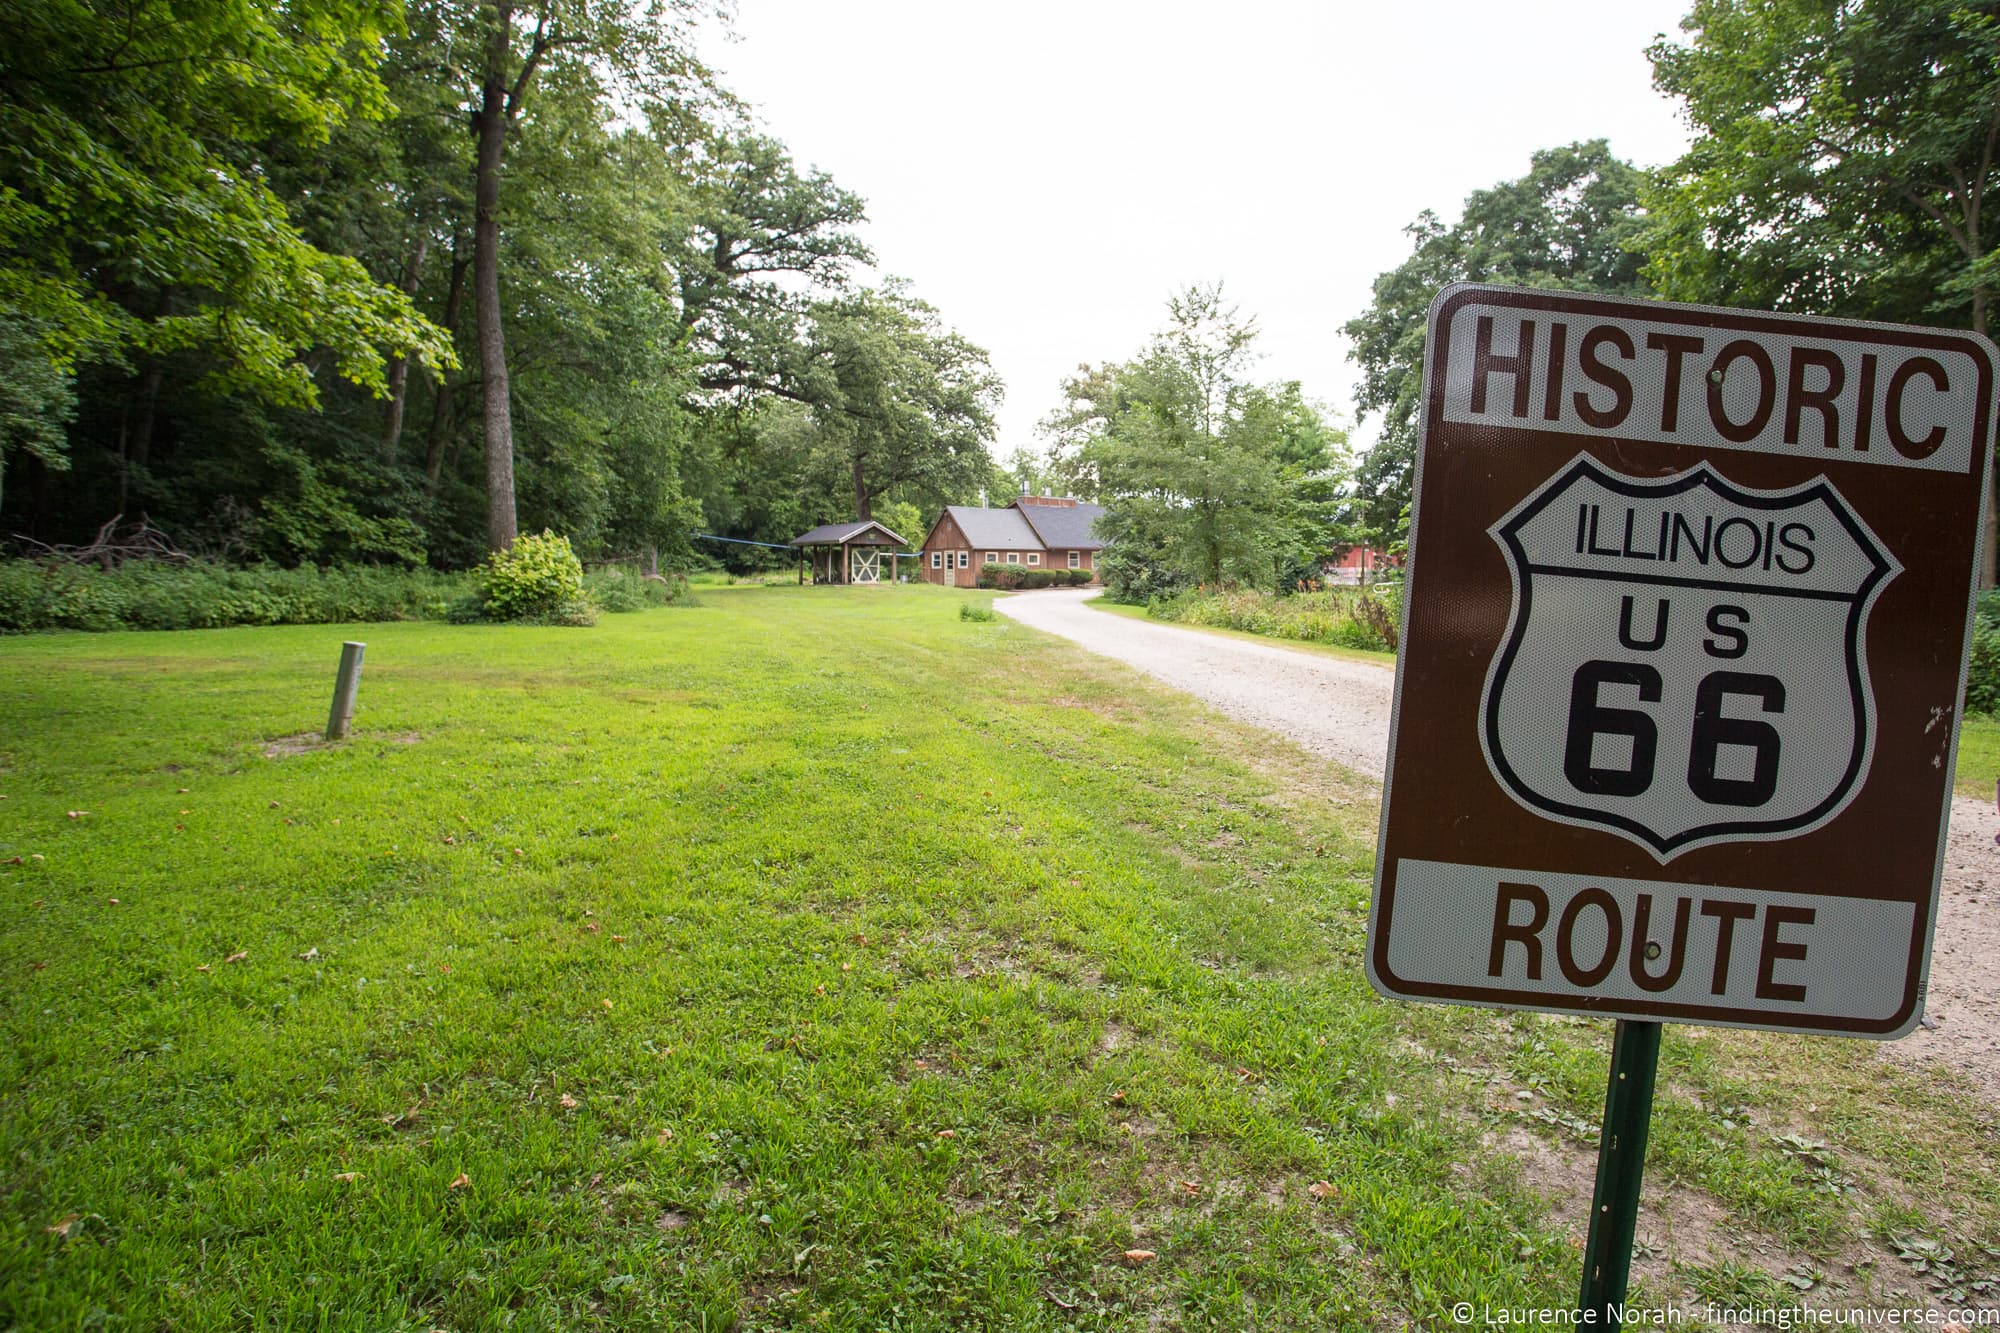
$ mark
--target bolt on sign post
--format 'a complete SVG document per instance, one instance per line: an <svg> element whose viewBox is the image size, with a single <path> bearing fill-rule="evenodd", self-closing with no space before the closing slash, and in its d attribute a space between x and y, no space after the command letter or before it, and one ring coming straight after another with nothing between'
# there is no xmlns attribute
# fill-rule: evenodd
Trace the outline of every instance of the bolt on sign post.
<svg viewBox="0 0 2000 1333"><path fill-rule="evenodd" d="M1396 699L1366 959L1371 983L1391 997L1618 1019L1581 1304L1604 1327L1624 1297L1662 1020L1883 1039L1904 1035L1922 1015L1994 432L1994 345L1974 334L1458 284L1432 304Z"/></svg>

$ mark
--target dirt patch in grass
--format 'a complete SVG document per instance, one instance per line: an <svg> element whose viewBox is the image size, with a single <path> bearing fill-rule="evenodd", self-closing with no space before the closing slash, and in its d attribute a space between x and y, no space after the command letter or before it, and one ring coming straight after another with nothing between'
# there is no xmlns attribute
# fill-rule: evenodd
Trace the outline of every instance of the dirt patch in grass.
<svg viewBox="0 0 2000 1333"><path fill-rule="evenodd" d="M1132 709L1129 702L1114 696L1104 696L1085 699L1072 694L1062 694L1040 701L1049 707L1087 711L1107 720L1118 720Z"/></svg>
<svg viewBox="0 0 2000 1333"><path fill-rule="evenodd" d="M268 759L282 759L319 751L339 748L342 742L328 742L322 732L301 732L270 739L265 743L263 753ZM351 734L350 741L365 740L402 746L414 745L423 739L422 734L413 730L383 735ZM166 771L179 771L171 765Z"/></svg>
<svg viewBox="0 0 2000 1333"><path fill-rule="evenodd" d="M1723 1276L1741 1288L1758 1289L1827 1309L1881 1307L1955 1309L1900 1256L1896 1245L1868 1232L1862 1217L1855 1215L1856 1238L1809 1253L1748 1227L1729 1208L1702 1189L1649 1180L1637 1219L1632 1269L1636 1288L1672 1300L1684 1311L1697 1312L1708 1297L1702 1288ZM1480 1137L1487 1152L1507 1154L1518 1166L1520 1182L1550 1209L1550 1220L1566 1233L1579 1254L1586 1234L1596 1166L1596 1148L1518 1125L1493 1128Z"/></svg>

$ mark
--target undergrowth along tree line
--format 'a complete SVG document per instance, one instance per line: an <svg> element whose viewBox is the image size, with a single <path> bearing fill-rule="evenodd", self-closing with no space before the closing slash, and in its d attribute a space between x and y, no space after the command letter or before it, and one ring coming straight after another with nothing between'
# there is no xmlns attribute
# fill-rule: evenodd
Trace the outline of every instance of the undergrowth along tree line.
<svg viewBox="0 0 2000 1333"><path fill-rule="evenodd" d="M1254 589L1193 588L1147 602L1147 614L1158 619L1252 633L1271 637L1369 651L1397 651L1401 584L1384 583L1365 588L1320 588L1280 596Z"/></svg>
<svg viewBox="0 0 2000 1333"><path fill-rule="evenodd" d="M598 612L631 612L651 607L695 604L685 577L646 578L636 570L614 565L583 572L571 551L567 564L548 550L563 539L523 536L507 555L470 571L440 571L419 567L348 565L282 567L266 564L236 568L209 561L137 561L111 567L63 562L0 561L0 632L210 629L241 625L328 624L423 620L465 622L500 620L564 624L591 624Z"/></svg>

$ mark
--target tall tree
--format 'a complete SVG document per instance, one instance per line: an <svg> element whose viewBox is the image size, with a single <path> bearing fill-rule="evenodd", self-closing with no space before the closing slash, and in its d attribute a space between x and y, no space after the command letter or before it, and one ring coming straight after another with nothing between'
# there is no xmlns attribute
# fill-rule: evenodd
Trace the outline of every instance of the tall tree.
<svg viewBox="0 0 2000 1333"><path fill-rule="evenodd" d="M1106 578L1115 593L1128 596L1163 590L1176 577L1203 582L1289 583L1288 573L1324 552L1344 462L1344 442L1292 383L1259 386L1248 379L1257 329L1225 300L1220 284L1191 287L1170 299L1168 321L1141 355L1129 362L1086 371L1065 384L1073 409L1058 416L1057 430L1069 432L1109 511L1102 523L1110 540Z"/></svg>
<svg viewBox="0 0 2000 1333"><path fill-rule="evenodd" d="M1685 156L1662 173L1652 201L1657 218L1646 239L1649 279L1668 298L1825 314L1960 325L1985 333L2000 263L1983 205L2000 169L2000 3L1947 0L1698 0L1682 25L1688 40L1652 46L1656 86L1681 99L1697 137ZM2000 513L1988 494L1985 584L1992 587L2000 549Z"/></svg>
<svg viewBox="0 0 2000 1333"><path fill-rule="evenodd" d="M1536 152L1526 176L1475 192L1467 198L1460 221L1448 226L1427 210L1406 231L1414 239L1410 258L1377 278L1370 307L1343 327L1363 376L1355 397L1359 413L1382 413L1381 435L1361 465L1358 481L1371 540L1386 545L1398 540L1405 525L1417 433L1428 305L1440 289L1455 281L1473 281L1629 295L1646 295L1641 256L1633 249L1646 221L1641 202L1644 175L1611 153L1605 140L1591 140Z"/></svg>
<svg viewBox="0 0 2000 1333"><path fill-rule="evenodd" d="M906 489L929 500L956 495L990 477L993 415L1003 389L983 350L944 326L935 309L895 287L864 291L815 305L801 384L819 425L819 458L850 481L856 518L871 518L873 501L893 489Z"/></svg>
<svg viewBox="0 0 2000 1333"><path fill-rule="evenodd" d="M486 476L488 545L496 551L511 546L517 531L512 408L501 297L501 185L507 144L519 131L538 80L564 80L602 95L641 104L674 101L709 85L708 72L693 58L688 28L698 0L472 0L461 25L480 55L469 120L474 143L473 291L479 355Z"/></svg>
<svg viewBox="0 0 2000 1333"><path fill-rule="evenodd" d="M814 302L847 290L852 269L875 258L853 229L865 220L865 202L821 171L800 171L781 142L747 130L716 131L671 148L672 165L687 184L684 230L674 238L668 256L676 272L682 335L697 367L698 386L707 400L742 401L746 395L773 394L808 402L797 358Z"/></svg>

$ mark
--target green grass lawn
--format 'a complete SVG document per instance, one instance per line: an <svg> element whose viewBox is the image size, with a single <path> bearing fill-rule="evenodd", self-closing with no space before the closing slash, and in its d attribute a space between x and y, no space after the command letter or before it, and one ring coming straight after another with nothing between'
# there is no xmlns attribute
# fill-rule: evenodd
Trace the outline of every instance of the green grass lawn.
<svg viewBox="0 0 2000 1333"><path fill-rule="evenodd" d="M1954 784L1958 794L1991 800L1995 798L1996 781L2000 781L2000 719L1991 716L1976 715L1965 718L1961 729Z"/></svg>
<svg viewBox="0 0 2000 1333"><path fill-rule="evenodd" d="M1360 971L1375 809L1371 787L1012 621L964 622L946 589L702 589L700 606L607 617L594 630L392 625L37 637L0 642L0 1227L0 1329L1301 1329L1430 1326L1455 1299L1538 1307L1571 1299L1608 1038L1603 1024L1385 1003ZM1873 1299L1942 1289L1896 1257L1897 1243L1950 1249L1943 1271L1968 1286L2000 1268L1995 1113L1944 1078L1901 1073L1862 1044L1670 1028L1651 1160L1641 1292L1798 1297L1783 1275ZM316 745L343 636L369 643L354 739Z"/></svg>

